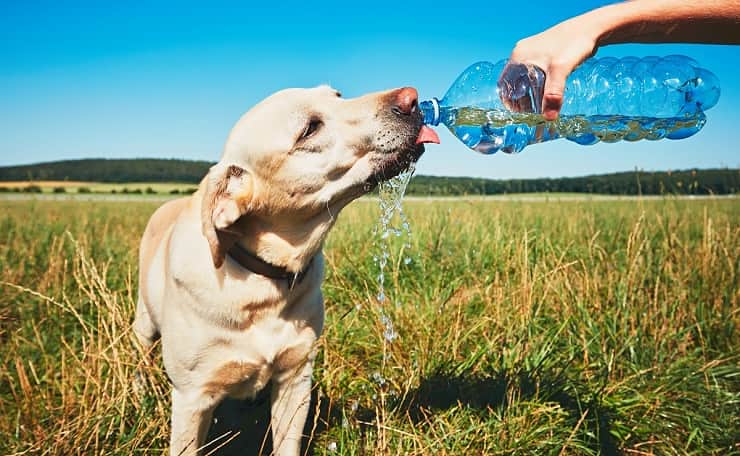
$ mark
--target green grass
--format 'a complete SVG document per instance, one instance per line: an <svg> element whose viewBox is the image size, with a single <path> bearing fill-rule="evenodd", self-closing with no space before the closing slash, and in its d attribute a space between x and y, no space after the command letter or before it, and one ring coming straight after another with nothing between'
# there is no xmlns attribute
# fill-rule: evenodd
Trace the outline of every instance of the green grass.
<svg viewBox="0 0 740 456"><path fill-rule="evenodd" d="M720 455L740 453L740 352L738 342L738 269L740 265L740 209L735 200L577 202L415 201L405 204L413 229L413 263L404 265L398 243L386 282L389 299L385 308L400 336L390 344L383 338L377 303L372 229L378 217L375 201L357 201L343 213L326 243L327 278L323 287L328 315L315 367L314 413L307 428L310 454L521 455L667 454ZM166 450L169 414L169 386L160 365L146 371L151 390L141 401L131 392L131 379L141 356L130 330L136 293L136 245L155 203L0 201L0 454L157 454ZM264 431L268 402L262 398L243 406L251 415L244 427L259 448Z"/></svg>

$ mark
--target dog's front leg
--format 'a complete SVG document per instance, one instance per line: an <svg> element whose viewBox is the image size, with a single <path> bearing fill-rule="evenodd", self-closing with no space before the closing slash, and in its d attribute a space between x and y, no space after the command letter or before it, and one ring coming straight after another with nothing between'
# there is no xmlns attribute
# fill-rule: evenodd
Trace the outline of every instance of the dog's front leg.
<svg viewBox="0 0 740 456"><path fill-rule="evenodd" d="M203 445L215 406L204 394L189 394L173 389L172 396L172 419L170 452L171 456L183 456L198 455L198 449Z"/></svg>
<svg viewBox="0 0 740 456"><path fill-rule="evenodd" d="M278 456L297 456L300 452L302 432L307 417L310 400L311 388L312 361L306 361L302 367L275 380L273 384L271 398L272 403L271 412L271 419L274 454Z"/></svg>

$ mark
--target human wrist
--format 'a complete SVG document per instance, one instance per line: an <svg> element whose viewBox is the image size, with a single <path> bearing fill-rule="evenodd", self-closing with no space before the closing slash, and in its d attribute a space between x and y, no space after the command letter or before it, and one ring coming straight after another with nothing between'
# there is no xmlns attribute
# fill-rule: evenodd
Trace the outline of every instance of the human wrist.
<svg viewBox="0 0 740 456"><path fill-rule="evenodd" d="M594 50L602 46L624 42L624 37L620 36L621 31L624 26L630 22L630 17L633 12L633 2L627 1L628 2L617 3L604 6L586 13L589 17L584 28L585 32L594 43Z"/></svg>
<svg viewBox="0 0 740 456"><path fill-rule="evenodd" d="M618 18L621 14L618 7L622 4L613 4L592 10L563 22L558 26L571 30L577 30L582 43L587 42L592 48L592 54L595 53L598 47L608 44L614 44L609 41L613 32L617 26Z"/></svg>

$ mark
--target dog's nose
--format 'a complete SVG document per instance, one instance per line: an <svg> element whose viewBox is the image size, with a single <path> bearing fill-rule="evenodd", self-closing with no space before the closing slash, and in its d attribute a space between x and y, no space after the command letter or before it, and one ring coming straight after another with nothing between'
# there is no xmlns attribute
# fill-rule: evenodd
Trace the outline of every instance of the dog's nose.
<svg viewBox="0 0 740 456"><path fill-rule="evenodd" d="M391 108L393 112L399 115L410 115L418 110L418 95L417 90L411 87L405 87L398 90Z"/></svg>

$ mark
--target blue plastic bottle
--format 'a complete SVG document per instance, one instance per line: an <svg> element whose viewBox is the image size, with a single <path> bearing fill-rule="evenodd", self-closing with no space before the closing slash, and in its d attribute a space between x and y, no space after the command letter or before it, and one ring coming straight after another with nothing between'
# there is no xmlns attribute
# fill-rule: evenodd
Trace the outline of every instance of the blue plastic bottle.
<svg viewBox="0 0 740 456"><path fill-rule="evenodd" d="M460 75L440 101L435 98L420 103L426 124L435 126L442 122L469 148L489 155L500 150L509 153L519 152L528 145L563 137L583 145L606 142L687 138L700 130L706 121L704 111L716 105L720 94L719 82L714 74L700 67L693 59L683 56L637 58L633 57L589 59L575 69L567 79L563 105L559 118L549 123L540 115L545 76L540 68L516 63L507 66L507 60L474 63Z"/></svg>

